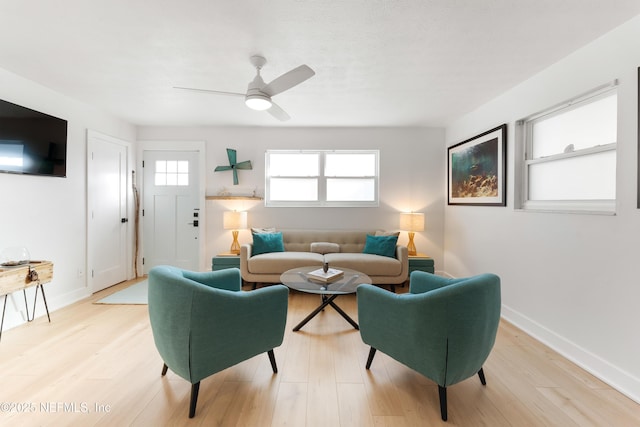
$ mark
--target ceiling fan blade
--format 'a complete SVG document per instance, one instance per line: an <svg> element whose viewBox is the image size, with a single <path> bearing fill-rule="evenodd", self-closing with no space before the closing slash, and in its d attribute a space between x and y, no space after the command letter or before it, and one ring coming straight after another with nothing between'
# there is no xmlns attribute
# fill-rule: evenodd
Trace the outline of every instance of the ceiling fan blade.
<svg viewBox="0 0 640 427"><path fill-rule="evenodd" d="M315 73L311 68L306 65L302 65L278 77L259 90L270 96L274 96L295 86L305 81L315 75Z"/></svg>
<svg viewBox="0 0 640 427"><path fill-rule="evenodd" d="M196 88L182 87L175 87L174 85L174 89L193 91L200 92L216 94L220 95L233 96L239 96L244 97L247 95L243 93L228 92L213 90Z"/></svg>
<svg viewBox="0 0 640 427"><path fill-rule="evenodd" d="M276 104L272 102L272 105L269 109L265 110L272 115L272 116L281 121L287 121L291 118L290 117L283 109Z"/></svg>
<svg viewBox="0 0 640 427"><path fill-rule="evenodd" d="M231 166L218 166L213 170L216 171L222 171L231 170L234 168Z"/></svg>

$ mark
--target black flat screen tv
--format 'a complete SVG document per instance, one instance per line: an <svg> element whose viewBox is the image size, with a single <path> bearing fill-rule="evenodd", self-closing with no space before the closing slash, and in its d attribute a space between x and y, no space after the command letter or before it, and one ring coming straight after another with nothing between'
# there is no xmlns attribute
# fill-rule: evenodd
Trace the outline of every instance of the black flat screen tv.
<svg viewBox="0 0 640 427"><path fill-rule="evenodd" d="M67 137L67 121L53 116L5 101L0 100L0 172L22 174L66 177Z"/></svg>

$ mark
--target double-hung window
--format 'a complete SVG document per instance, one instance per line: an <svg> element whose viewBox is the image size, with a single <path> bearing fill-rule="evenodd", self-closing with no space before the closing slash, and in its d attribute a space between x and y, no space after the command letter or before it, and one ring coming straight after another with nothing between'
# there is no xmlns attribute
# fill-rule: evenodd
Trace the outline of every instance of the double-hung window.
<svg viewBox="0 0 640 427"><path fill-rule="evenodd" d="M521 155L521 166L519 170L519 208L526 210L566 211L602 213L615 213L616 185L617 105L617 81L517 122Z"/></svg>
<svg viewBox="0 0 640 427"><path fill-rule="evenodd" d="M378 206L378 162L379 152L375 150L270 150L266 152L266 160L265 206L314 206L351 207Z"/></svg>

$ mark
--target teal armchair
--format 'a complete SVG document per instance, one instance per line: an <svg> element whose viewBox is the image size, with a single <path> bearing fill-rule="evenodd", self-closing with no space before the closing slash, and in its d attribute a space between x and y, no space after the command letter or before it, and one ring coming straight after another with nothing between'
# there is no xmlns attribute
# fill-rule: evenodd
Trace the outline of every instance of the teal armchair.
<svg viewBox="0 0 640 427"><path fill-rule="evenodd" d="M202 379L264 352L268 353L273 372L278 373L273 349L282 344L287 313L288 289L284 286L278 285L249 292L242 292L240 270L236 268L207 272L192 272L168 266L156 266L149 271L148 307L154 342L164 362L162 376L169 369L192 384L189 414L189 418L194 418L200 383Z"/></svg>
<svg viewBox="0 0 640 427"><path fill-rule="evenodd" d="M494 345L500 317L501 299L499 276L491 274L484 274L468 278L450 279L415 270L410 277L410 292L405 294L395 294L371 285L362 285L357 288L358 315L361 336L364 343L371 346L366 366L369 370L377 349L432 380L438 384L442 420L447 421L446 388L478 374L482 384L487 385L482 367Z"/></svg>

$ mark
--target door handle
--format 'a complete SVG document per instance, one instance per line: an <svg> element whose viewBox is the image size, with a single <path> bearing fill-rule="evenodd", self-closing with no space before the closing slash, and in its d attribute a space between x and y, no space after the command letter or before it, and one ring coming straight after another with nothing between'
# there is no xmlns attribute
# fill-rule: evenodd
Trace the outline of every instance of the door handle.
<svg viewBox="0 0 640 427"><path fill-rule="evenodd" d="M128 218L121 218L121 223L126 223L128 222Z"/></svg>

